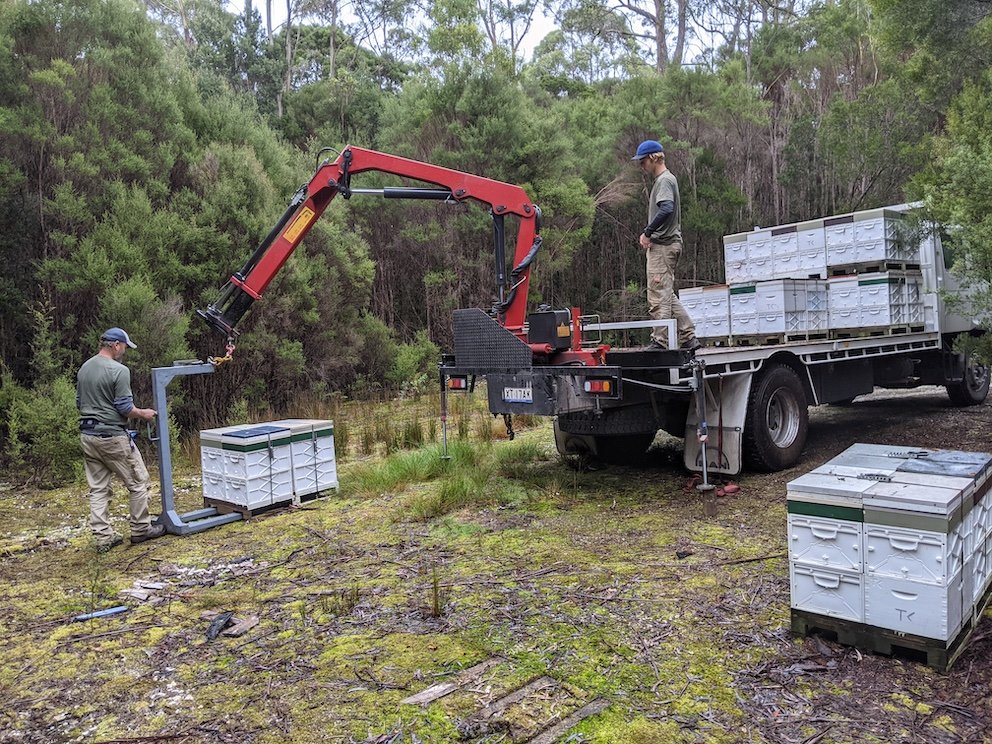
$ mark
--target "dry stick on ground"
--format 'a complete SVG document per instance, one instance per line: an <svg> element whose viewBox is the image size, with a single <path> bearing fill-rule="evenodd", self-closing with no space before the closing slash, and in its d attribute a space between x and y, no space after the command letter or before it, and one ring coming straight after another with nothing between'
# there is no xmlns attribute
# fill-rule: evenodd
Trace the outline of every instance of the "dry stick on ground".
<svg viewBox="0 0 992 744"><path fill-rule="evenodd" d="M78 642L88 640L118 635L125 633L157 627L165 627L152 624L145 624L141 625L137 625L97 634L86 635L67 639L59 643L56 648Z"/></svg>

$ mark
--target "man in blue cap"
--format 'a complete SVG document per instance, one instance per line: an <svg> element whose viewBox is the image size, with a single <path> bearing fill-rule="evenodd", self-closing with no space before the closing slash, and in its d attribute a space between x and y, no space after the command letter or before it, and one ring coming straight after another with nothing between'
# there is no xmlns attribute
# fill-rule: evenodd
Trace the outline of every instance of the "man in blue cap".
<svg viewBox="0 0 992 744"><path fill-rule="evenodd" d="M680 223L680 199L677 179L666 167L664 149L658 141L646 140L639 145L632 160L638 162L643 172L653 179L648 206L648 220L639 237L639 244L646 250L649 315L654 320L676 319L679 345L693 352L702 346L696 337L694 325L674 291L675 269L683 248ZM665 349L669 346L666 328L654 328L649 348Z"/></svg>
<svg viewBox="0 0 992 744"><path fill-rule="evenodd" d="M151 524L148 507L149 475L142 458L127 431L127 419L153 420L156 410L135 407L132 398L129 369L121 362L127 350L136 346L123 329L114 327L101 334L99 352L83 364L77 375L77 406L80 416L80 437L89 492L91 529L99 552L105 552L122 543L124 539L112 529L109 516L112 478L115 474L121 478L129 492L130 540L135 544L164 535L164 526Z"/></svg>

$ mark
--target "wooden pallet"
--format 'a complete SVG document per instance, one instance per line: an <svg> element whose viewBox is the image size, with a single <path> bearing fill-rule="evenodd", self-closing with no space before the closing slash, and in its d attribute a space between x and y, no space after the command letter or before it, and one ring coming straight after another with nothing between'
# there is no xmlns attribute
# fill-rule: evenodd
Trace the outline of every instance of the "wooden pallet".
<svg viewBox="0 0 992 744"><path fill-rule="evenodd" d="M963 652L992 597L992 584L976 604L972 613L965 619L964 626L951 641L942 641L880 628L848 620L830 617L802 610L791 609L791 629L794 634L804 637L815 634L823 635L843 645L855 647L890 657L897 656L913 658L922 661L939 672L946 673Z"/></svg>
<svg viewBox="0 0 992 744"><path fill-rule="evenodd" d="M731 345L737 347L746 347L759 346L778 345L784 343L787 335L783 333L777 334L771 333L769 334L735 335L731 336Z"/></svg>
<svg viewBox="0 0 992 744"><path fill-rule="evenodd" d="M825 330L820 331L799 333L801 332L788 333L784 335L786 342L807 341L812 341L827 340L829 337L829 332Z"/></svg>
<svg viewBox="0 0 992 744"><path fill-rule="evenodd" d="M271 511L287 508L292 505L292 501L287 501L254 508L250 508L210 498L204 497L204 506L215 508L221 514L240 513L245 520L249 519Z"/></svg>
<svg viewBox="0 0 992 744"><path fill-rule="evenodd" d="M893 260L885 260L883 261L874 261L862 262L845 265L837 265L829 267L828 271L829 277L843 276L890 271L921 271L921 263Z"/></svg>
<svg viewBox="0 0 992 744"><path fill-rule="evenodd" d="M336 489L327 489L329 490L320 491L298 497L299 503L305 503L319 499L328 497L336 493Z"/></svg>
<svg viewBox="0 0 992 744"><path fill-rule="evenodd" d="M898 324L889 326L878 326L832 329L828 330L829 338L834 339L867 338L873 338L924 332L926 327L922 324Z"/></svg>

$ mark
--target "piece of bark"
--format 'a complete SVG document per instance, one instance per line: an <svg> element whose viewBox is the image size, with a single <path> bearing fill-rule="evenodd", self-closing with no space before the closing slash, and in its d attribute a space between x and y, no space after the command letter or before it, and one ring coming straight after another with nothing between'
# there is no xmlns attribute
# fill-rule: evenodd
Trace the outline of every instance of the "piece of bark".
<svg viewBox="0 0 992 744"><path fill-rule="evenodd" d="M222 631L222 635L229 637L238 637L244 634L259 624L259 618L256 616L250 616L243 619L237 618L233 618L234 624Z"/></svg>

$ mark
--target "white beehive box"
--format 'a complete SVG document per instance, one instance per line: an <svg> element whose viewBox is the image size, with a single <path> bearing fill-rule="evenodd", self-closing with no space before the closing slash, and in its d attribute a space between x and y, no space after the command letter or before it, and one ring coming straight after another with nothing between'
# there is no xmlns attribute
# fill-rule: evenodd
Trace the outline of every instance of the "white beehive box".
<svg viewBox="0 0 992 744"><path fill-rule="evenodd" d="M813 567L790 562L790 595L791 607L830 617L860 622L864 622L864 596L863 575Z"/></svg>
<svg viewBox="0 0 992 744"><path fill-rule="evenodd" d="M772 258L772 252L771 229L757 229L747 234L747 258L749 262L753 263L757 261L770 261Z"/></svg>
<svg viewBox="0 0 992 744"><path fill-rule="evenodd" d="M887 326L907 323L907 294L905 272L888 271L862 274L858 276L858 296L861 309L861 323L865 326Z"/></svg>
<svg viewBox="0 0 992 744"><path fill-rule="evenodd" d="M733 324L734 319L740 316L752 316L756 314L758 310L757 295L757 288L754 282L740 284L733 284L729 286L729 314Z"/></svg>
<svg viewBox="0 0 992 744"><path fill-rule="evenodd" d="M853 222L854 236L858 262L883 261L889 260L893 261L906 260L906 252L903 247L903 237L905 230L903 217L898 213L882 209L874 209L855 213Z"/></svg>
<svg viewBox="0 0 992 744"><path fill-rule="evenodd" d="M909 581L882 575L866 575L864 582L864 622L874 627L945 641L952 639L961 627L963 616L963 575L959 572L944 585L937 585Z"/></svg>
<svg viewBox="0 0 992 744"><path fill-rule="evenodd" d="M855 246L854 225L854 214L850 214L823 219L825 240L827 266L843 266L853 264L858 260Z"/></svg>
<svg viewBox="0 0 992 744"><path fill-rule="evenodd" d="M789 541L789 559L794 563L818 568L862 573L862 523L843 520L806 516L798 514L789 514L788 519Z"/></svg>
<svg viewBox="0 0 992 744"><path fill-rule="evenodd" d="M856 275L831 277L827 281L828 328L832 329L853 328L861 326L861 318L858 279Z"/></svg>
<svg viewBox="0 0 992 744"><path fill-rule="evenodd" d="M704 338L728 338L731 334L731 326L729 316L718 318L707 318L705 317L698 322L694 321L696 326L696 336Z"/></svg>
<svg viewBox="0 0 992 744"><path fill-rule="evenodd" d="M818 252L822 255L825 266L825 247L826 247L823 221L822 218L808 221L797 223L797 251L801 253L813 253Z"/></svg>
<svg viewBox="0 0 992 744"><path fill-rule="evenodd" d="M711 285L703 288L702 294L703 308L703 316L707 318L718 319L729 318L730 297L729 292L729 286L725 285Z"/></svg>
<svg viewBox="0 0 992 744"><path fill-rule="evenodd" d="M759 323L757 314L751 314L747 315L737 315L730 318L730 328L732 336L751 336L759 334Z"/></svg>
<svg viewBox="0 0 992 744"><path fill-rule="evenodd" d="M793 224L772 228L770 240L772 248L771 255L771 266L766 276L760 278L770 279L789 278L797 277L799 268L799 255L797 226Z"/></svg>
<svg viewBox="0 0 992 744"><path fill-rule="evenodd" d="M724 244L724 254L725 262L728 266L732 263L746 262L748 257L747 253L748 239L748 233L739 233L730 235L724 236L723 240Z"/></svg>
<svg viewBox="0 0 992 744"><path fill-rule="evenodd" d="M680 302L694 324L698 325L704 319L703 291L701 287L693 287L680 289L677 294Z"/></svg>
<svg viewBox="0 0 992 744"><path fill-rule="evenodd" d="M992 457L986 454L858 444L788 485L789 532L793 608L834 617L856 619L855 582L848 577L857 574L863 593L861 622L877 628L946 641L954 638L989 581L988 538L980 542L976 537L984 514L983 503ZM851 536L861 529L860 574Z"/></svg>
<svg viewBox="0 0 992 744"><path fill-rule="evenodd" d="M330 489L336 489L339 485L337 476L333 421L310 419L284 419L273 423L287 428L291 431L292 479L292 489L297 500Z"/></svg>
<svg viewBox="0 0 992 744"><path fill-rule="evenodd" d="M263 424L250 426L241 425L200 431L204 497L249 509L253 509L292 500L290 432L284 427Z"/></svg>

